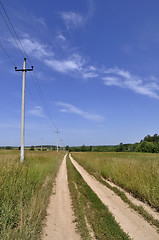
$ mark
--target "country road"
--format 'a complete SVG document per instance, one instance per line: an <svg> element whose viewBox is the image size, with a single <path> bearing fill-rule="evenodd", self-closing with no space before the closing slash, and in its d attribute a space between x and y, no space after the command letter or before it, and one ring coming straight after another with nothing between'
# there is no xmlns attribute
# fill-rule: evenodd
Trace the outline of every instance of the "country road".
<svg viewBox="0 0 159 240"><path fill-rule="evenodd" d="M46 222L46 227L44 228L43 239L46 240L79 240L81 239L79 235L78 233L77 235L75 223L73 223L74 219L74 214L71 205L71 200L68 187L67 175L66 162L66 154L65 156L60 167L56 180L56 194L51 196L50 202L47 213L48 214Z"/></svg>
<svg viewBox="0 0 159 240"><path fill-rule="evenodd" d="M100 199L108 208L115 218L120 225L124 232L126 232L132 239L137 240L159 240L159 235L156 229L143 219L139 214L128 207L115 193L99 182L95 178L90 175L69 155L70 159L77 170L81 175L85 181L97 195ZM67 176L66 161L66 154L59 169L59 171L56 180L56 191L55 195L51 195L50 204L48 208L48 214L46 222L46 226L43 232L43 240L80 240L81 238L79 234L77 233L76 226L74 222L74 215L73 210L71 206L71 200L69 191L68 186Z"/></svg>
<svg viewBox="0 0 159 240"><path fill-rule="evenodd" d="M86 172L83 167L82 167L70 156L70 158L73 164L77 170L81 175L85 181L97 195L103 203L107 206L110 211L114 216L116 220L120 225L121 227L132 239L137 240L159 240L159 235L154 227L153 227L146 221L136 212L129 208L126 203L123 202L120 197L119 197L111 190L99 182L93 177Z"/></svg>

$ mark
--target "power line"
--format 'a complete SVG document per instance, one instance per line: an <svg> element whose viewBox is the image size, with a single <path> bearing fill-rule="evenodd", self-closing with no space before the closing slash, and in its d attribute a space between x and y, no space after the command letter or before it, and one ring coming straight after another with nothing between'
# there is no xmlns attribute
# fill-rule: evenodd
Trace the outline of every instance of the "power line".
<svg viewBox="0 0 159 240"><path fill-rule="evenodd" d="M1 44L0 42L0 46L1 48L7 56L14 66L16 66L15 62L13 60L9 55L5 49Z"/></svg>
<svg viewBox="0 0 159 240"><path fill-rule="evenodd" d="M1 11L0 12L0 13L9 31L12 37L15 42L23 57L24 59L25 57L25 56L19 46L17 41L12 32L8 24L3 15ZM1 3L1 2L0 1L0 3Z"/></svg>
<svg viewBox="0 0 159 240"><path fill-rule="evenodd" d="M37 91L39 95L44 108L46 113L47 114L52 125L56 130L57 128L57 127L54 121L53 121L49 110L44 97L43 98L43 94L40 86L35 72L34 71L34 76L33 80L35 85L37 89Z"/></svg>
<svg viewBox="0 0 159 240"><path fill-rule="evenodd" d="M24 49L22 43L21 45L21 41L20 41L18 36L12 23L3 5L1 1L0 2L0 3L7 18L14 32L14 33L17 38L20 45L23 50L24 53L26 53Z"/></svg>
<svg viewBox="0 0 159 240"><path fill-rule="evenodd" d="M25 58L25 56L26 56L31 66L32 66L32 64L28 56L28 55L25 50L19 38L17 33L16 32L14 27L5 9L1 1L0 2L0 3L7 18L9 22L16 37L19 43L19 44L18 46L17 42L14 37L12 38L15 40L16 44L20 51L23 57ZM8 25L3 16L2 16L4 20L7 25L7 27L8 27L11 34L12 34L10 29ZM19 46L20 44L20 48Z"/></svg>
<svg viewBox="0 0 159 240"><path fill-rule="evenodd" d="M12 32L2 13L0 12L2 17L8 28L10 33L11 33L12 36L23 57L25 58L24 56L24 52L28 60L32 67L31 61L26 52L20 40L19 39L18 35L15 30L13 25L4 7L1 1L0 0L0 5L1 5L6 16L12 28L15 35L18 40L18 42L17 41L12 33ZM55 129L57 128L56 125L52 119L51 115L48 108L45 100L43 96L41 88L38 82L37 77L35 73L36 72L33 72L35 80L33 79L35 85L38 90L37 91L39 95L46 112L49 117L52 124L55 128ZM19 46L20 44L21 48ZM17 43L19 42L19 44Z"/></svg>
<svg viewBox="0 0 159 240"><path fill-rule="evenodd" d="M31 60L30 59L23 46L21 42L9 17L6 10L5 9L1 1L0 0L0 4L2 8L9 23L9 24L7 22L1 11L0 12L1 15L10 33L18 48L20 52L24 59L26 56L28 60L31 66L32 66ZM47 115L48 115L50 122L53 127L53 128L57 129L55 122L53 121L49 110L44 97L43 96L41 88L38 82L37 76L36 76L35 72L33 72L34 76L33 80L36 88L41 100L43 106ZM1 47L5 53L15 66L16 65L12 59L10 57L2 46ZM33 100L33 95L32 97L31 92L28 91L32 98ZM34 99L33 101L35 102ZM10 26L8 25L10 24ZM9 27L11 26L11 28ZM11 30L12 27L12 31ZM11 32L13 31L13 33Z"/></svg>

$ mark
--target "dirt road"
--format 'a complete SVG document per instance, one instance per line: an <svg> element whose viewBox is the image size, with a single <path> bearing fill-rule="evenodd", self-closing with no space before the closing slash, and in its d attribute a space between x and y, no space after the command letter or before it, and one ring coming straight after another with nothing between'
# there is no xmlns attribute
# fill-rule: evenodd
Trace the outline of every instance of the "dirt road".
<svg viewBox="0 0 159 240"><path fill-rule="evenodd" d="M47 212L48 214L46 223L46 227L44 228L43 239L46 240L79 240L81 239L79 235L77 233L75 229L76 229L75 223L73 223L74 220L73 211L71 207L71 201L68 186L67 177L66 160L66 156L65 156L59 170L56 181L56 194L51 196L50 204Z"/></svg>
<svg viewBox="0 0 159 240"><path fill-rule="evenodd" d="M99 182L94 178L91 176L70 156L71 161L82 176L85 181L98 196L103 203L107 206L110 211L114 216L116 220L124 231L129 234L130 237L135 240L159 240L159 235L155 229L138 214L127 206L115 193Z"/></svg>

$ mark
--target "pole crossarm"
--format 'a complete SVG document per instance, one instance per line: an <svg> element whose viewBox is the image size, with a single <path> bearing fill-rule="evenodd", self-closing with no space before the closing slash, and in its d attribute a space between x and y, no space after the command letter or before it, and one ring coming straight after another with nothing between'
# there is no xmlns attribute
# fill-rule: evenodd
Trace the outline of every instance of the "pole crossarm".
<svg viewBox="0 0 159 240"><path fill-rule="evenodd" d="M33 68L30 69L22 68L24 69L17 69L17 67L15 67L15 71L23 71L21 72L33 71L33 69L35 67L31 66ZM24 58L25 63L26 62L26 58Z"/></svg>
<svg viewBox="0 0 159 240"><path fill-rule="evenodd" d="M33 71L33 65L31 69L17 69L17 67L15 67L15 71L23 71L21 72Z"/></svg>

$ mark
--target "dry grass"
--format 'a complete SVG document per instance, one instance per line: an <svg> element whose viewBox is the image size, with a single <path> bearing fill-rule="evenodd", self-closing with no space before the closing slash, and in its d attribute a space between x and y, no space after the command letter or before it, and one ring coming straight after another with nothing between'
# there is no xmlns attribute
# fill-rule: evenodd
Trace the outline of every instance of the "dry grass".
<svg viewBox="0 0 159 240"><path fill-rule="evenodd" d="M46 208L48 204L52 188L53 180L54 179L64 154L65 153L45 152L36 152L26 151L26 155L24 163L22 164L19 163L19 158L20 152L15 150L1 150L0 153L0 222L0 239L29 239L40 239L40 233L42 225L42 221L45 216L46 212Z"/></svg>
<svg viewBox="0 0 159 240"><path fill-rule="evenodd" d="M143 201L147 202L153 207L159 210L159 154L131 153L72 153L73 157L85 168L92 174L104 177L104 178L108 179L130 192L136 197L137 197Z"/></svg>

